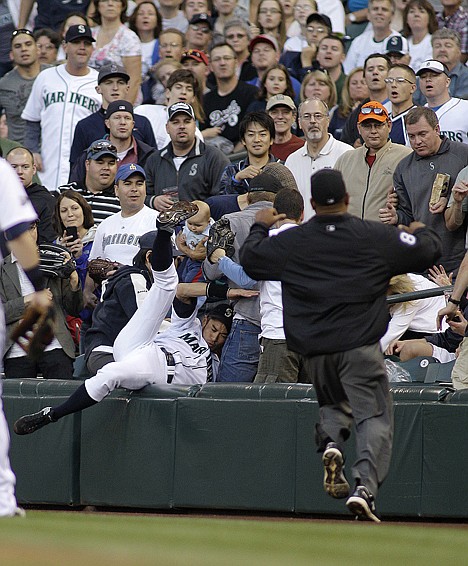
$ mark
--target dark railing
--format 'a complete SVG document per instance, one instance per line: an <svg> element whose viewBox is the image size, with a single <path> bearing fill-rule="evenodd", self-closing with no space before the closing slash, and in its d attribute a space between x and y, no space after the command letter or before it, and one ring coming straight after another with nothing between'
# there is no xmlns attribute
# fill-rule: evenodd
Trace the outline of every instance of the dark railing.
<svg viewBox="0 0 468 566"><path fill-rule="evenodd" d="M428 298L436 296L443 295L447 292L449 293L453 290L453 286L445 286L436 288L428 289L393 295L387 297L387 303L392 304L411 301L415 300Z"/></svg>

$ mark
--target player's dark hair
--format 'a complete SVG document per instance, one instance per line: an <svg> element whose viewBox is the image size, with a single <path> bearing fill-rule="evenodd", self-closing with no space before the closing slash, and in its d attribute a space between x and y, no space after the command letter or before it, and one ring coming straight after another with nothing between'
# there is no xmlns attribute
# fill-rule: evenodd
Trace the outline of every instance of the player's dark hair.
<svg viewBox="0 0 468 566"><path fill-rule="evenodd" d="M49 28L42 28L37 30L33 34L34 38L37 42L40 37L47 37L57 50L58 50L61 44L61 39L59 34L53 30Z"/></svg>
<svg viewBox="0 0 468 566"><path fill-rule="evenodd" d="M81 194L74 190L68 189L59 195L56 202L53 219L53 226L57 234L59 235L63 234L65 227L60 216L60 206L63 199L67 198L76 202L82 208L83 214L83 228L89 229L95 224L91 207Z"/></svg>
<svg viewBox="0 0 468 566"><path fill-rule="evenodd" d="M148 248L141 248L134 257L132 262L133 266L143 269L147 268L146 263L146 255L148 251L152 252L152 249Z"/></svg>
<svg viewBox="0 0 468 566"><path fill-rule="evenodd" d="M270 137L273 140L275 136L275 128L273 119L264 111L257 111L249 113L244 117L240 123L239 128L239 136L242 141L245 136L247 130L250 125L254 123L258 124L269 131Z"/></svg>
<svg viewBox="0 0 468 566"><path fill-rule="evenodd" d="M436 114L431 108L420 106L411 109L405 117L404 116L405 125L412 125L417 123L421 118L425 118L429 125L434 129L439 125L439 122Z"/></svg>
<svg viewBox="0 0 468 566"><path fill-rule="evenodd" d="M162 29L162 17L159 11L154 2L150 0L146 0L137 5L134 11L128 20L128 27L138 35L138 33L136 25L136 21L140 10L142 5L148 4L152 6L155 10L156 16L156 25L153 31L153 37L158 39Z"/></svg>
<svg viewBox="0 0 468 566"><path fill-rule="evenodd" d="M292 220L299 221L304 211L304 201L300 192L295 190L287 189L282 189L276 194L273 205L279 214L286 213L286 217Z"/></svg>
<svg viewBox="0 0 468 566"><path fill-rule="evenodd" d="M100 0L93 0L94 8L94 12L92 16L92 18L98 25L102 25L102 20L98 8ZM120 21L124 24L127 20L126 13L128 4L127 0L121 0L122 6L122 8L120 16Z"/></svg>

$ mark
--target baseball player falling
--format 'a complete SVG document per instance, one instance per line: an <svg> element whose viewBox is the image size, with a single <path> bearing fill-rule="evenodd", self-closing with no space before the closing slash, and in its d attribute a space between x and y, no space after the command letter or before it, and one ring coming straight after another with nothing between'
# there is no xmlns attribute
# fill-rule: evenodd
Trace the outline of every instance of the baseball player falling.
<svg viewBox="0 0 468 566"><path fill-rule="evenodd" d="M198 212L197 206L181 200L159 216L157 223L158 230L150 259L153 272L154 282L144 302L144 307L138 310L119 334L114 344L114 357L116 361L106 365L93 377L87 380L62 405L52 408L48 406L37 413L21 417L14 425L14 431L20 435L29 434L69 414L82 410L99 402L118 386L133 390L142 389L145 385L160 383L189 384L211 382L217 370L218 360L217 356L229 332L232 319L232 310L228 304L220 305L203 318L201 324L197 317L196 300L186 303L175 298L178 279L172 256L171 235L175 226ZM159 329L172 303L173 304L171 327L158 335Z"/></svg>
<svg viewBox="0 0 468 566"><path fill-rule="evenodd" d="M0 177L2 181L2 188L0 192L0 249L0 262L3 258L5 243L18 260L36 290L28 307L44 312L49 307L50 303L47 293L43 288L43 280L38 268L39 260L36 243L29 233L30 225L38 218L15 172L4 159L0 159ZM14 493L15 477L11 469L8 456L9 442L9 433L3 410L1 398L1 380L0 383L0 517L10 517L24 514L23 510L18 508ZM5 327L3 310L0 306L0 343L5 344Z"/></svg>

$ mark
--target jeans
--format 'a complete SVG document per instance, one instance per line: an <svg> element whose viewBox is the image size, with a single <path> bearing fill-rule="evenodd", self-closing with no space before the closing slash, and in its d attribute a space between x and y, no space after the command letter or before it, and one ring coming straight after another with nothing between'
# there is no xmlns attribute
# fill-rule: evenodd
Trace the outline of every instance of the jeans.
<svg viewBox="0 0 468 566"><path fill-rule="evenodd" d="M260 350L258 336L260 332L260 327L245 320L234 320L232 326L230 333L224 345L221 357L218 375L216 381L219 382L252 382L257 372Z"/></svg>

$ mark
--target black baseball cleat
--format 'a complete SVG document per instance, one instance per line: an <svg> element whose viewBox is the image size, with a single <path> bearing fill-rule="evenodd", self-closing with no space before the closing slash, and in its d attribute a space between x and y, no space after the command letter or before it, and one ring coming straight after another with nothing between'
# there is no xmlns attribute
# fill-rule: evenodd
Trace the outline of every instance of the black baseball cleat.
<svg viewBox="0 0 468 566"><path fill-rule="evenodd" d="M30 434L43 427L56 421L52 419L51 412L52 407L47 407L36 413L28 415L23 416L14 423L13 428L14 432L19 435L25 435Z"/></svg>
<svg viewBox="0 0 468 566"><path fill-rule="evenodd" d="M198 206L188 201L183 200L174 203L170 208L160 213L157 219L157 227L162 229L171 230L175 228L180 222L184 221L198 213Z"/></svg>
<svg viewBox="0 0 468 566"><path fill-rule="evenodd" d="M347 500L346 504L351 513L355 515L357 520L373 521L377 523L381 522L379 518L375 514L375 510L374 497L366 487L361 485L358 485L352 495Z"/></svg>
<svg viewBox="0 0 468 566"><path fill-rule="evenodd" d="M330 442L327 445L322 457L322 461L324 466L324 478L323 483L326 493L335 498L341 499L349 496L350 486L344 474L344 456L336 443Z"/></svg>

